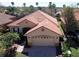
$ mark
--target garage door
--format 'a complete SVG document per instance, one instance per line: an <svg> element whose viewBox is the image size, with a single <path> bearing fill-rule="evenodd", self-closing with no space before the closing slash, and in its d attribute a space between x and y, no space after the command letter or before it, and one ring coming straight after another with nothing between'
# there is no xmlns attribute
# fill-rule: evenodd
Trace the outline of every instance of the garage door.
<svg viewBox="0 0 79 59"><path fill-rule="evenodd" d="M53 46L55 43L56 42L52 39L32 39L32 46Z"/></svg>

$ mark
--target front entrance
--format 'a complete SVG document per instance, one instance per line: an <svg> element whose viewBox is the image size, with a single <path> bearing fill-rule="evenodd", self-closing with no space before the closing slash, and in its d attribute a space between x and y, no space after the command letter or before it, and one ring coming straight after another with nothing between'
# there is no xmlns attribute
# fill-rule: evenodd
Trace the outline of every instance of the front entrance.
<svg viewBox="0 0 79 59"><path fill-rule="evenodd" d="M23 34L24 34L31 28L25 27L24 27L23 30Z"/></svg>

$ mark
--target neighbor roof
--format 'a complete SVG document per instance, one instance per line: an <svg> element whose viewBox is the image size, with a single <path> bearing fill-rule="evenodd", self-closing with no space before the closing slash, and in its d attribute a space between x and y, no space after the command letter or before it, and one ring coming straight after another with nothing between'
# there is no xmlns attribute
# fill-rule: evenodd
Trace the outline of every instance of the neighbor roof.
<svg viewBox="0 0 79 59"><path fill-rule="evenodd" d="M7 15L9 14L0 13L0 25L6 24L12 22L14 17L16 16Z"/></svg>
<svg viewBox="0 0 79 59"><path fill-rule="evenodd" d="M45 20L40 23L35 27L30 30L26 33L25 34L25 35L28 34L41 27L44 27L58 34L58 35L62 35L62 33L59 28L59 27L55 25L55 24L48 20Z"/></svg>
<svg viewBox="0 0 79 59"><path fill-rule="evenodd" d="M57 20L49 15L39 10L37 11L36 11L20 19L8 25L9 26L17 26L21 23L20 22L27 20L28 20L35 24L38 24L44 20L48 20L52 22L57 25L58 25Z"/></svg>

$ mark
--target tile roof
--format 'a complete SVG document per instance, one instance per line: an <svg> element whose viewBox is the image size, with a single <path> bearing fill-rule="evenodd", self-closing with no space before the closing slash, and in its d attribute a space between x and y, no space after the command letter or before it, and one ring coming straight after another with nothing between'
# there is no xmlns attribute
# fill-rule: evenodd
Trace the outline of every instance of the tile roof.
<svg viewBox="0 0 79 59"><path fill-rule="evenodd" d="M9 14L0 13L0 25L6 24L13 21L14 16L8 15Z"/></svg>
<svg viewBox="0 0 79 59"><path fill-rule="evenodd" d="M40 22L37 26L33 28L26 33L25 34L25 35L30 33L39 28L43 26L44 27L60 35L62 35L62 33L59 28L59 27L55 25L55 24L48 20L43 20L45 21Z"/></svg>
<svg viewBox="0 0 79 59"><path fill-rule="evenodd" d="M36 24L38 24L44 20L47 19L57 25L58 25L57 20L54 18L43 12L39 10L35 12L33 12L33 13L26 16L8 25L9 26L17 26L21 23L20 22L27 20L28 20Z"/></svg>

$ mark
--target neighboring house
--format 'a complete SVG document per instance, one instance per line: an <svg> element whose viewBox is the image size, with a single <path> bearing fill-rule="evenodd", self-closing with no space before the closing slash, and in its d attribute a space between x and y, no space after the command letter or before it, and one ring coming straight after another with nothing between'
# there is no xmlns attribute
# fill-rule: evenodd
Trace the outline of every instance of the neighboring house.
<svg viewBox="0 0 79 59"><path fill-rule="evenodd" d="M16 20L16 17L15 16L7 15L9 14L0 13L0 29L6 27L6 25Z"/></svg>
<svg viewBox="0 0 79 59"><path fill-rule="evenodd" d="M43 12L39 10L37 11L32 13L14 22L10 24L8 24L8 26L10 29L10 31L16 31L20 33L24 34L30 29L34 27L44 20L48 20L52 22L57 26L59 26L57 20L54 18Z"/></svg>

